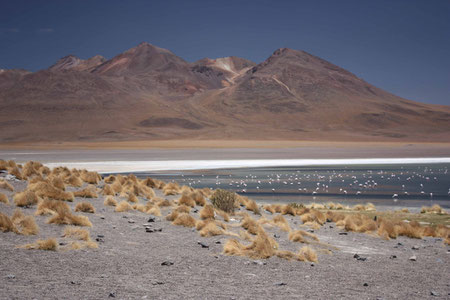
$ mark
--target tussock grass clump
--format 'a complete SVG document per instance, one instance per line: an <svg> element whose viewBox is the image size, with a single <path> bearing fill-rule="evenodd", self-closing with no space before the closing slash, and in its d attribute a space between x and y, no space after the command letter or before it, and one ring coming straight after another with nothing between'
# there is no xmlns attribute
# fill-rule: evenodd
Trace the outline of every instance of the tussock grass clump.
<svg viewBox="0 0 450 300"><path fill-rule="evenodd" d="M68 203L59 200L55 200L45 199L38 203L38 206L35 215L52 215L57 214L58 211L70 211L70 207L66 204Z"/></svg>
<svg viewBox="0 0 450 300"><path fill-rule="evenodd" d="M7 196L5 194L1 193L0 194L0 201L1 203L5 203L5 204L9 205L9 200Z"/></svg>
<svg viewBox="0 0 450 300"><path fill-rule="evenodd" d="M168 196L169 195L175 195L179 194L180 190L180 186L175 182L171 182L167 184L162 188L164 195Z"/></svg>
<svg viewBox="0 0 450 300"><path fill-rule="evenodd" d="M196 203L189 195L185 194L183 194L178 201L179 206L180 205L184 205L192 207L195 207Z"/></svg>
<svg viewBox="0 0 450 300"><path fill-rule="evenodd" d="M23 180L28 179L24 176L23 176L21 172L17 166L9 168L8 169L8 173L11 175L15 176L16 178L20 180Z"/></svg>
<svg viewBox="0 0 450 300"><path fill-rule="evenodd" d="M136 204L132 205L133 209L141 212L146 213L148 209L145 205L141 204Z"/></svg>
<svg viewBox="0 0 450 300"><path fill-rule="evenodd" d="M358 214L351 214L353 215L348 215L343 219L337 222L336 223L337 226L342 227L347 231L366 233L375 231L379 228L378 227L375 221L372 219L364 215Z"/></svg>
<svg viewBox="0 0 450 300"><path fill-rule="evenodd" d="M176 211L180 213L190 213L191 209L192 208L183 204L175 208L175 212Z"/></svg>
<svg viewBox="0 0 450 300"><path fill-rule="evenodd" d="M166 220L169 221L173 221L181 214L177 211L175 210L173 211L169 214L166 216Z"/></svg>
<svg viewBox="0 0 450 300"><path fill-rule="evenodd" d="M195 227L196 225L196 220L190 215L185 213L181 213L173 220L172 224L186 227Z"/></svg>
<svg viewBox="0 0 450 300"><path fill-rule="evenodd" d="M0 188L3 189L11 191L14 191L14 187L8 182L2 179L0 179Z"/></svg>
<svg viewBox="0 0 450 300"><path fill-rule="evenodd" d="M217 189L211 196L210 198L211 202L214 207L228 213L234 214L235 204L236 202L237 204L237 195L234 193L225 190L219 189Z"/></svg>
<svg viewBox="0 0 450 300"><path fill-rule="evenodd" d="M317 262L318 261L317 254L313 249L307 246L305 246L301 248L298 255L300 260L303 261Z"/></svg>
<svg viewBox="0 0 450 300"><path fill-rule="evenodd" d="M133 203L138 203L139 201L137 197L134 193L130 193L129 195L128 193L128 202Z"/></svg>
<svg viewBox="0 0 450 300"><path fill-rule="evenodd" d="M47 197L51 199L59 200L70 201L70 202L74 200L74 194L70 192L63 191L57 188L46 182L36 182L38 183L30 184L28 187L29 190L35 191L37 196L40 197Z"/></svg>
<svg viewBox="0 0 450 300"><path fill-rule="evenodd" d="M82 212L91 213L95 213L95 209L93 205L91 203L87 202L80 202L79 204L78 202L75 208L75 212Z"/></svg>
<svg viewBox="0 0 450 300"><path fill-rule="evenodd" d="M224 246L224 254L231 255L246 256L253 259L266 259L272 257L276 252L278 245L275 240L274 240L267 235L264 230L260 230L255 238L250 245L246 246L242 245L238 240L232 239L227 241Z"/></svg>
<svg viewBox="0 0 450 300"><path fill-rule="evenodd" d="M81 190L77 191L76 191L73 193L75 197L90 198L98 198L98 194L97 193L96 188L94 185L90 185L85 188Z"/></svg>
<svg viewBox="0 0 450 300"><path fill-rule="evenodd" d="M427 213L442 214L446 214L446 212L439 206L441 205L436 204L430 207L424 206L423 206L421 210L421 213Z"/></svg>
<svg viewBox="0 0 450 300"><path fill-rule="evenodd" d="M197 190L189 194L189 198L190 197L195 201L196 205L203 206L207 205L206 204L206 200L202 193L199 191Z"/></svg>
<svg viewBox="0 0 450 300"><path fill-rule="evenodd" d="M203 237L208 237L221 235L225 234L225 231L221 228L217 226L215 222L211 221L210 222L206 222L206 223L201 229L199 232L199 234Z"/></svg>
<svg viewBox="0 0 450 300"><path fill-rule="evenodd" d="M354 208L351 209L358 211L374 211L376 210L375 206L371 203L367 203L366 205L359 204L352 207Z"/></svg>
<svg viewBox="0 0 450 300"><path fill-rule="evenodd" d="M101 176L96 172L91 172L84 170L82 170L80 176L83 181L90 184L94 184L97 185L101 180Z"/></svg>
<svg viewBox="0 0 450 300"><path fill-rule="evenodd" d="M289 240L293 242L308 243L309 241L305 238L307 237L312 239L316 241L318 241L318 237L315 235L311 233L301 230L297 230L289 233Z"/></svg>
<svg viewBox="0 0 450 300"><path fill-rule="evenodd" d="M8 166L9 167L8 163L4 160L1 160L0 158L0 170L7 170Z"/></svg>
<svg viewBox="0 0 450 300"><path fill-rule="evenodd" d="M383 220L378 221L378 226L377 234L381 237L387 240L389 240L391 238L395 239L398 237L398 233L392 221L381 219Z"/></svg>
<svg viewBox="0 0 450 300"><path fill-rule="evenodd" d="M60 176L56 176L51 178L51 184L55 187L63 191L65 191L65 185L63 180Z"/></svg>
<svg viewBox="0 0 450 300"><path fill-rule="evenodd" d="M148 214L150 214L156 216L162 216L161 211L159 206L154 206L150 208L145 212Z"/></svg>
<svg viewBox="0 0 450 300"><path fill-rule="evenodd" d="M25 216L21 210L20 209L16 209L13 214L11 220L22 235L35 235L39 233L39 228L37 225L33 216Z"/></svg>
<svg viewBox="0 0 450 300"><path fill-rule="evenodd" d="M310 211L301 215L301 217L300 217L303 223L314 222L318 223L319 225L323 225L326 221L326 215L321 212L317 210L313 209L310 210Z"/></svg>
<svg viewBox="0 0 450 300"><path fill-rule="evenodd" d="M258 233L259 232L264 231L259 223L250 217L247 213L243 213L243 218L241 223L240 226L247 230L250 234L257 235Z"/></svg>
<svg viewBox="0 0 450 300"><path fill-rule="evenodd" d="M38 240L34 243L30 244L27 244L23 246L19 246L19 248L23 248L33 250L39 250L56 251L58 248L58 244L55 238L50 238L46 240Z"/></svg>
<svg viewBox="0 0 450 300"><path fill-rule="evenodd" d="M103 203L104 203L105 206L117 206L117 202L114 198L113 196L107 196Z"/></svg>
<svg viewBox="0 0 450 300"><path fill-rule="evenodd" d="M88 248L94 249L98 248L98 244L95 242L91 240L83 242L79 242L77 241L71 242L66 248L65 246L65 250L78 250Z"/></svg>
<svg viewBox="0 0 450 300"><path fill-rule="evenodd" d="M102 194L104 195L115 196L115 194L116 194L114 190L110 184L105 184L102 190Z"/></svg>
<svg viewBox="0 0 450 300"><path fill-rule="evenodd" d="M63 236L79 240L88 241L90 241L90 235L88 230L73 226L66 226L64 229L64 231Z"/></svg>
<svg viewBox="0 0 450 300"><path fill-rule="evenodd" d="M39 170L43 165L40 163L32 161L27 161L22 168L22 173L24 177L30 177L34 175L40 175L40 171Z"/></svg>
<svg viewBox="0 0 450 300"><path fill-rule="evenodd" d="M19 234L19 232L18 230L11 219L10 218L10 217L5 214L0 212L0 230L3 232L13 232Z"/></svg>
<svg viewBox="0 0 450 300"><path fill-rule="evenodd" d="M300 260L298 255L290 251L284 250L279 250L275 251L275 256L276 256L282 259L289 260Z"/></svg>
<svg viewBox="0 0 450 300"><path fill-rule="evenodd" d="M35 192L31 190L25 190L25 191L15 194L13 198L15 205L21 207L28 207L34 205L38 203L39 199Z"/></svg>
<svg viewBox="0 0 450 300"><path fill-rule="evenodd" d="M261 215L259 208L255 201L246 197L242 197L243 199L244 206L245 206L247 210L252 211L254 214Z"/></svg>
<svg viewBox="0 0 450 300"><path fill-rule="evenodd" d="M92 224L86 216L73 215L70 210L60 209L58 209L56 213L46 221L50 224L67 225L84 226L88 227L92 227Z"/></svg>
<svg viewBox="0 0 450 300"><path fill-rule="evenodd" d="M296 216L296 209L295 209L290 205L283 205L281 209L281 214L284 215L289 215Z"/></svg>
<svg viewBox="0 0 450 300"><path fill-rule="evenodd" d="M120 181L118 180L114 181L111 185L111 187L115 193L116 194L118 194L122 192L123 188L123 187Z"/></svg>
<svg viewBox="0 0 450 300"><path fill-rule="evenodd" d="M166 199L155 199L156 203L157 206L162 207L169 207L173 205L174 204L170 201Z"/></svg>
<svg viewBox="0 0 450 300"><path fill-rule="evenodd" d="M274 217L272 221L274 225L278 227L282 230L286 232L290 232L291 230L291 229L286 219L281 215L278 215Z"/></svg>
<svg viewBox="0 0 450 300"><path fill-rule="evenodd" d="M200 211L200 217L202 220L209 219L214 219L215 217L215 212L213 206L209 204L206 204Z"/></svg>
<svg viewBox="0 0 450 300"><path fill-rule="evenodd" d="M263 209L272 214L276 213L275 208L271 205L267 204L263 206Z"/></svg>
<svg viewBox="0 0 450 300"><path fill-rule="evenodd" d="M221 210L217 209L215 209L216 214L223 218L223 219L225 222L229 222L230 221L230 217L229 214Z"/></svg>
<svg viewBox="0 0 450 300"><path fill-rule="evenodd" d="M133 208L127 201L122 201L116 206L115 211L116 212L126 212L134 209Z"/></svg>
<svg viewBox="0 0 450 300"><path fill-rule="evenodd" d="M105 184L106 183L109 184L113 183L116 179L116 176L114 175L110 175L108 176L104 179Z"/></svg>
<svg viewBox="0 0 450 300"><path fill-rule="evenodd" d="M76 187L81 187L83 184L83 182L80 177L74 174L71 175L65 179L65 183L71 186Z"/></svg>

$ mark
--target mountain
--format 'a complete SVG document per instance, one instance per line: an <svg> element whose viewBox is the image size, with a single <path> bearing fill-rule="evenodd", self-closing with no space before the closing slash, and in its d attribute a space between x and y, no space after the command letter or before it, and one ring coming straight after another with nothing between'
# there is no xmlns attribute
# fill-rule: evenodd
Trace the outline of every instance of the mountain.
<svg viewBox="0 0 450 300"><path fill-rule="evenodd" d="M450 107L426 104L410 101L381 90L343 69L309 53L285 48L278 49L265 61L258 64L239 57L205 58L190 64L170 51L147 43L142 43L108 60L98 55L86 60L70 55L62 58L46 70L33 73L22 70L0 70L0 142L38 141L76 141L174 139L266 139L313 140L448 141L450 136Z"/></svg>

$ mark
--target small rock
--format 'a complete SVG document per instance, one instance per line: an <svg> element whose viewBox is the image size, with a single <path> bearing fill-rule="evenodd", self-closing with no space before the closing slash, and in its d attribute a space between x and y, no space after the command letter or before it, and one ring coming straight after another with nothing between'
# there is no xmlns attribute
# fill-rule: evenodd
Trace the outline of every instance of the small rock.
<svg viewBox="0 0 450 300"><path fill-rule="evenodd" d="M272 235L275 237L273 238L280 238L280 235L276 234Z"/></svg>
<svg viewBox="0 0 450 300"><path fill-rule="evenodd" d="M106 218L103 216L101 216L100 219L104 220Z"/></svg>
<svg viewBox="0 0 450 300"><path fill-rule="evenodd" d="M434 291L430 291L430 295L435 296L439 296L439 294L438 293Z"/></svg>
<svg viewBox="0 0 450 300"><path fill-rule="evenodd" d="M136 222L132 219L131 219L127 221L129 222L128 223L132 224Z"/></svg>
<svg viewBox="0 0 450 300"><path fill-rule="evenodd" d="M367 287L368 285L368 283L364 283L363 286Z"/></svg>
<svg viewBox="0 0 450 300"><path fill-rule="evenodd" d="M154 217L150 217L147 222L151 223L156 221L156 218Z"/></svg>
<svg viewBox="0 0 450 300"><path fill-rule="evenodd" d="M152 228L146 227L145 230L147 233L153 233L154 231Z"/></svg>
<svg viewBox="0 0 450 300"><path fill-rule="evenodd" d="M331 224L329 227L330 228L334 228Z"/></svg>
<svg viewBox="0 0 450 300"><path fill-rule="evenodd" d="M154 285L161 285L165 284L165 283L161 281L157 281L152 283Z"/></svg>
<svg viewBox="0 0 450 300"><path fill-rule="evenodd" d="M73 285L80 285L81 283L75 281L71 281L69 282Z"/></svg>
<svg viewBox="0 0 450 300"><path fill-rule="evenodd" d="M314 233L314 231L315 230L311 229L306 230L310 233Z"/></svg>
<svg viewBox="0 0 450 300"><path fill-rule="evenodd" d="M282 282L278 282L273 285L279 286L283 286L288 285L286 283Z"/></svg>
<svg viewBox="0 0 450 300"><path fill-rule="evenodd" d="M109 297L111 297L115 298L116 296L116 292L110 292L109 295Z"/></svg>
<svg viewBox="0 0 450 300"><path fill-rule="evenodd" d="M111 227L114 229L116 229L116 226L114 225Z"/></svg>
<svg viewBox="0 0 450 300"><path fill-rule="evenodd" d="M98 234L97 237L100 238L104 238L104 235L102 234Z"/></svg>
<svg viewBox="0 0 450 300"><path fill-rule="evenodd" d="M339 235L348 235L348 233L346 232L339 232Z"/></svg>
<svg viewBox="0 0 450 300"><path fill-rule="evenodd" d="M397 244L398 246L402 246L403 244L399 242Z"/></svg>
<svg viewBox="0 0 450 300"><path fill-rule="evenodd" d="M65 242L59 242L60 247L61 246L64 246L68 244Z"/></svg>
<svg viewBox="0 0 450 300"><path fill-rule="evenodd" d="M215 244L221 244L221 241L216 241Z"/></svg>
<svg viewBox="0 0 450 300"><path fill-rule="evenodd" d="M129 216L123 215L122 218L127 219L128 217Z"/></svg>
<svg viewBox="0 0 450 300"><path fill-rule="evenodd" d="M359 256L358 254L355 254L353 257L358 260L362 261L366 261L367 259L367 258Z"/></svg>
<svg viewBox="0 0 450 300"><path fill-rule="evenodd" d="M313 263L311 263L310 266L313 267L316 265Z"/></svg>
<svg viewBox="0 0 450 300"><path fill-rule="evenodd" d="M9 274L5 276L7 277L5 278L10 279L15 279L15 275L13 274Z"/></svg>
<svg viewBox="0 0 450 300"><path fill-rule="evenodd" d="M419 250L419 246L415 245L412 247L412 250Z"/></svg>
<svg viewBox="0 0 450 300"><path fill-rule="evenodd" d="M208 248L209 250L209 245L206 244L200 241L196 242L203 248Z"/></svg>
<svg viewBox="0 0 450 300"><path fill-rule="evenodd" d="M197 213L198 211L199 210L195 208L191 211L194 213Z"/></svg>
<svg viewBox="0 0 450 300"><path fill-rule="evenodd" d="M156 232L162 232L162 228L158 228L153 230Z"/></svg>
<svg viewBox="0 0 450 300"><path fill-rule="evenodd" d="M394 259L398 257L396 255L392 255L391 254L390 259Z"/></svg>
<svg viewBox="0 0 450 300"><path fill-rule="evenodd" d="M296 221L292 222L296 225L299 223Z"/></svg>
<svg viewBox="0 0 450 300"><path fill-rule="evenodd" d="M418 258L414 255L410 257L409 260L414 261L418 260L416 259Z"/></svg>
<svg viewBox="0 0 450 300"><path fill-rule="evenodd" d="M252 261L254 263L252 264L259 265L265 265L268 263L258 260Z"/></svg>
<svg viewBox="0 0 450 300"><path fill-rule="evenodd" d="M165 261L160 264L163 266L170 266L174 265L174 262L170 261Z"/></svg>

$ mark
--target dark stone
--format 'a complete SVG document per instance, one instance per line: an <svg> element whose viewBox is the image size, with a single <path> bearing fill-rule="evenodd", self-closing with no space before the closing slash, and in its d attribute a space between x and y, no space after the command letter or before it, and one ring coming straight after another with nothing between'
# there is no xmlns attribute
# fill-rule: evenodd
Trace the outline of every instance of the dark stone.
<svg viewBox="0 0 450 300"><path fill-rule="evenodd" d="M110 292L109 295L109 297L111 297L115 298L116 296L116 292Z"/></svg>
<svg viewBox="0 0 450 300"><path fill-rule="evenodd" d="M357 254L356 253L353 257L358 260L361 261L365 261L368 259L366 257L362 257Z"/></svg>
<svg viewBox="0 0 450 300"><path fill-rule="evenodd" d="M208 248L209 250L209 245L206 244L200 241L196 242L203 248Z"/></svg>
<svg viewBox="0 0 450 300"><path fill-rule="evenodd" d="M9 274L5 276L7 277L5 278L10 279L15 279L15 275L13 274Z"/></svg>
<svg viewBox="0 0 450 300"><path fill-rule="evenodd" d="M346 232L339 232L339 235L348 235L348 233Z"/></svg>
<svg viewBox="0 0 450 300"><path fill-rule="evenodd" d="M402 246L403 244L399 242L397 244L398 246Z"/></svg>
<svg viewBox="0 0 450 300"><path fill-rule="evenodd" d="M150 222L155 222L156 220L156 218L154 217L150 217L147 222L152 223Z"/></svg>
<svg viewBox="0 0 450 300"><path fill-rule="evenodd" d="M330 228L334 228L331 224L329 227Z"/></svg>
<svg viewBox="0 0 450 300"><path fill-rule="evenodd" d="M280 235L276 234L272 235L275 237L273 238L280 238Z"/></svg>
<svg viewBox="0 0 450 300"><path fill-rule="evenodd" d="M80 285L81 283L75 281L71 281L69 282L73 285Z"/></svg>
<svg viewBox="0 0 450 300"><path fill-rule="evenodd" d="M165 261L160 264L163 266L170 266L174 265L174 262L170 261Z"/></svg>
<svg viewBox="0 0 450 300"><path fill-rule="evenodd" d="M363 286L367 287L368 285L368 283L364 283Z"/></svg>
<svg viewBox="0 0 450 300"><path fill-rule="evenodd" d="M394 259L398 257L396 255L392 255L391 254L390 259Z"/></svg>
<svg viewBox="0 0 450 300"><path fill-rule="evenodd" d="M129 218L125 215L121 216L126 219Z"/></svg>
<svg viewBox="0 0 450 300"><path fill-rule="evenodd" d="M146 227L145 230L147 233L153 233L154 231L152 228Z"/></svg>
<svg viewBox="0 0 450 300"><path fill-rule="evenodd" d="M278 282L273 285L279 286L283 286L288 285L286 283L282 282Z"/></svg>
<svg viewBox="0 0 450 300"><path fill-rule="evenodd" d="M221 244L221 241L216 241L215 244Z"/></svg>
<svg viewBox="0 0 450 300"><path fill-rule="evenodd" d="M131 219L127 221L129 222L128 223L132 224L136 222L132 219Z"/></svg>
<svg viewBox="0 0 450 300"><path fill-rule="evenodd" d="M165 284L165 283L161 281L157 281L152 283L154 285L161 285Z"/></svg>
<svg viewBox="0 0 450 300"><path fill-rule="evenodd" d="M415 250L419 250L419 247L416 245L415 245L410 249Z"/></svg>
<svg viewBox="0 0 450 300"><path fill-rule="evenodd" d="M435 296L439 296L439 294L438 293L434 291L430 291L430 295Z"/></svg>
<svg viewBox="0 0 450 300"><path fill-rule="evenodd" d="M100 238L104 238L104 235L100 234L98 234L97 237Z"/></svg>

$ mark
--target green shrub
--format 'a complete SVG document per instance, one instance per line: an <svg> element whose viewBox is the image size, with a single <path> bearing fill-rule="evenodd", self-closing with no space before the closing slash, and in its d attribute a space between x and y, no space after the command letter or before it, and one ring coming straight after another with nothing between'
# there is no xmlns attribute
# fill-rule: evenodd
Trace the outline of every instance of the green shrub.
<svg viewBox="0 0 450 300"><path fill-rule="evenodd" d="M211 202L212 202L213 206L219 209L228 213L234 213L235 203L237 200L236 194L222 189L217 189L210 198Z"/></svg>

